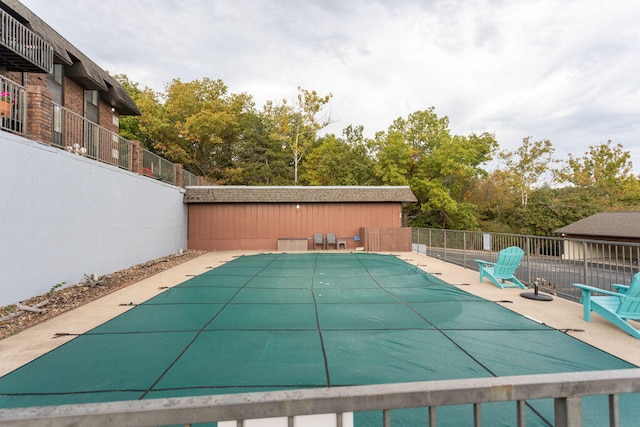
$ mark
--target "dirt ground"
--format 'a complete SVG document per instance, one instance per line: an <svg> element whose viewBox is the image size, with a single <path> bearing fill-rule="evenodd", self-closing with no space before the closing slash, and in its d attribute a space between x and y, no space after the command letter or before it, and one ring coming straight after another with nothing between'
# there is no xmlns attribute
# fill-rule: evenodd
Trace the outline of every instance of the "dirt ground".
<svg viewBox="0 0 640 427"><path fill-rule="evenodd" d="M23 310L16 304L0 307L0 339L17 334L35 324L60 314L163 271L206 253L202 251L186 251L182 253L166 256L133 266L129 268L95 278L86 278L79 284L63 287L54 287L45 294L33 297L19 303L25 306L30 307L38 306L46 301L46 304L39 306L44 311L40 313Z"/></svg>

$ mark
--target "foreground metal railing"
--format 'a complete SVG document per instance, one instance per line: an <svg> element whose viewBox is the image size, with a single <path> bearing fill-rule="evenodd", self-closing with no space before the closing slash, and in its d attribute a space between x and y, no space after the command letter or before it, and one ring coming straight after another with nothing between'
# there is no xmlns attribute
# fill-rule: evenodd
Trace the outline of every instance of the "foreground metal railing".
<svg viewBox="0 0 640 427"><path fill-rule="evenodd" d="M640 257L640 244L609 241L534 236L453 230L414 228L412 238L414 251L468 268L478 270L476 259L495 261L500 250L510 246L517 246L525 250L525 256L515 275L523 282L532 286L537 279L542 291L579 301L580 295L579 290L570 286L574 283L582 283L608 290L613 290L611 284L628 284L634 274L638 272L638 261Z"/></svg>
<svg viewBox="0 0 640 427"><path fill-rule="evenodd" d="M557 427L582 426L582 397L592 395L608 395L609 426L620 426L619 394L640 392L640 369L631 369L553 374L469 379L314 389L286 391L159 399L0 410L0 426L24 427L81 425L86 426L121 425L132 426L187 424L235 420L237 426L242 426L245 420L286 417L288 426L294 426L293 417L314 414L336 414L335 425L342 426L342 413L381 410L383 427L391 426L391 410L410 408L429 408L429 414L423 426L436 427L437 407L468 404L474 405L467 425L482 426L482 403L513 401L517 409L514 424L520 427L526 426L525 410L529 400L550 398L554 400L554 420L547 420Z"/></svg>
<svg viewBox="0 0 640 427"><path fill-rule="evenodd" d="M10 80L0 76L0 129L14 133L25 135L26 129L27 107L26 109L27 95L26 88Z"/></svg>

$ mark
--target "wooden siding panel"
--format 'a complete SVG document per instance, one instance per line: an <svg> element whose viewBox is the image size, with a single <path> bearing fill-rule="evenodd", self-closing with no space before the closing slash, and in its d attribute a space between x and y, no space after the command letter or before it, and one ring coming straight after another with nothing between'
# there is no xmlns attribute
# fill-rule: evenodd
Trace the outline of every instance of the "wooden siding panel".
<svg viewBox="0 0 640 427"><path fill-rule="evenodd" d="M284 203L189 204L189 248L212 250L248 249L261 250L277 250L277 238L309 238L308 248L312 248L311 240L314 233L334 233L342 240L346 240L348 249L354 249L363 243L354 241L354 236L360 235L362 227L371 228L392 228L401 226L401 203L300 203L300 209L296 208L296 204Z"/></svg>

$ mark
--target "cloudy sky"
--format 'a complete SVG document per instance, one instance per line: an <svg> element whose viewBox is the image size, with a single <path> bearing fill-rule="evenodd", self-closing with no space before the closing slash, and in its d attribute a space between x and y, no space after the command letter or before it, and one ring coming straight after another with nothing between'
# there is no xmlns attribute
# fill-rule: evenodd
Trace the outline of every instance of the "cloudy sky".
<svg viewBox="0 0 640 427"><path fill-rule="evenodd" d="M379 0L21 0L27 6L94 61L112 73L123 73L136 83L161 91L174 77L187 81L203 78L222 79L233 93L248 92L260 108L266 100L293 99L299 86L333 96L328 109L334 122L328 130L339 135L348 124L364 125L367 137L387 128L394 119L433 106L439 117L448 116L452 132L461 135L487 131L495 134L502 149L516 149L527 135L535 140L550 139L560 159L570 153L580 157L591 146L613 141L632 153L635 169L640 171L640 0Z"/></svg>

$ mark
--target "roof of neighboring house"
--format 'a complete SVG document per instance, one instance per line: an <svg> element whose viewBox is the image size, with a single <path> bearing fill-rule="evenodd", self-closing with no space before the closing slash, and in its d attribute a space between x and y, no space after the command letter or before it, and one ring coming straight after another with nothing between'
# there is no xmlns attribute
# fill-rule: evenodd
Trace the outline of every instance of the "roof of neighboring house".
<svg viewBox="0 0 640 427"><path fill-rule="evenodd" d="M141 115L139 110L124 88L104 70L96 64L62 36L25 6L17 0L0 0L0 5L4 4L3 9L10 8L6 11L11 14L29 29L37 34L54 48L54 63L61 63L68 66L66 76L77 82L86 89L102 91L102 97L121 115Z"/></svg>
<svg viewBox="0 0 640 427"><path fill-rule="evenodd" d="M408 186L261 186L202 186L198 187L187 187L184 199L184 203L298 203L323 202L327 203L372 202L417 202L416 198Z"/></svg>
<svg viewBox="0 0 640 427"><path fill-rule="evenodd" d="M555 233L571 235L606 237L627 238L640 238L640 212L606 212L596 214L568 225L555 231Z"/></svg>

